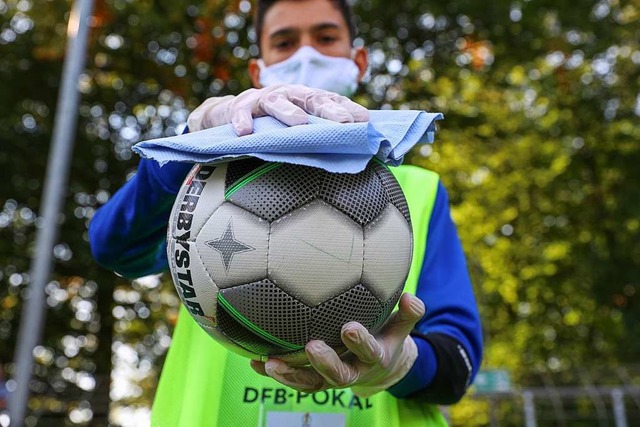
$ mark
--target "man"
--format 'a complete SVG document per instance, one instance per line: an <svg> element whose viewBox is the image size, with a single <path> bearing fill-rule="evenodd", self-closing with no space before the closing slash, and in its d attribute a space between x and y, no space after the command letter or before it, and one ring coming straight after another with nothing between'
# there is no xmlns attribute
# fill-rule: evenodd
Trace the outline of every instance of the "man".
<svg viewBox="0 0 640 427"><path fill-rule="evenodd" d="M479 318L462 249L450 216L447 195L436 174L411 166L401 166L394 171L406 194L414 226L416 257L405 289L417 295L403 294L398 310L375 338L354 321L343 326L342 339L352 353L342 359L321 341L310 341L305 349L311 365L296 368L276 359L263 362L249 361L220 347L182 310L156 395L152 418L153 426L296 426L300 425L325 426L436 426L446 424L435 405L458 402L481 364L482 344ZM349 8L344 0L258 0L255 25L259 40L260 58L250 61L248 70L255 88L234 96L208 99L189 116L188 124L191 132L231 122L238 135L251 133L253 117L272 115L290 126L306 124L308 113L341 122L367 121L367 111L335 92L350 96L367 69L367 54L363 48L351 49L354 36ZM91 248L98 262L130 278L167 269L165 235L169 213L178 189L191 165L170 164L160 169L155 162L142 160L137 173L93 218L90 229Z"/></svg>

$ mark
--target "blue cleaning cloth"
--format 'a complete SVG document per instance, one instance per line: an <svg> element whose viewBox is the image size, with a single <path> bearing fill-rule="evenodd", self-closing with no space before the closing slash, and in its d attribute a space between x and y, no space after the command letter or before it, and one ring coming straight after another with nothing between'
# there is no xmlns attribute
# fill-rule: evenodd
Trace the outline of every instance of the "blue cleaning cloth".
<svg viewBox="0 0 640 427"><path fill-rule="evenodd" d="M230 124L176 136L140 142L133 147L133 151L145 158L153 159L162 164L172 161L203 163L221 162L249 156L256 157L266 161L291 163L322 168L330 172L345 173L358 173L364 169L373 156L386 163L396 166L402 163L403 157L416 143L433 143L435 131L435 121L443 118L443 114L409 110L371 110L369 122L343 124L309 115L309 124L290 127L270 116L254 119L254 133L238 138Z"/></svg>

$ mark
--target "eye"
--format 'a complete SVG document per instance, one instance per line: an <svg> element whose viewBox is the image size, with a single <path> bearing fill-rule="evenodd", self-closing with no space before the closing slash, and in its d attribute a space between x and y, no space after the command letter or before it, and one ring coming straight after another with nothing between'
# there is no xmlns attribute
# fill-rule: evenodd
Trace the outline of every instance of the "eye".
<svg viewBox="0 0 640 427"><path fill-rule="evenodd" d="M282 35L283 36L273 38L271 44L272 48L278 51L288 51L294 49L298 43L297 37Z"/></svg>
<svg viewBox="0 0 640 427"><path fill-rule="evenodd" d="M338 39L336 36L328 34L323 34L325 35L320 35L318 38L318 42L322 44L331 44L337 41Z"/></svg>
<svg viewBox="0 0 640 427"><path fill-rule="evenodd" d="M292 41L288 40L282 40L275 43L274 46L277 49L286 49L292 47L293 45Z"/></svg>

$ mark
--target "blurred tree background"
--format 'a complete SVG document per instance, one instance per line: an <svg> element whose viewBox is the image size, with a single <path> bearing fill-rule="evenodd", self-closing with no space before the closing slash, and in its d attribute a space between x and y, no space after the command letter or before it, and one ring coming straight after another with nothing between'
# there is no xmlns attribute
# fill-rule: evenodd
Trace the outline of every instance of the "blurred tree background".
<svg viewBox="0 0 640 427"><path fill-rule="evenodd" d="M640 0L580 0L568 3L542 0L451 1L446 2L354 0L360 45L368 45L372 67L357 101L371 108L405 108L444 112L436 144L416 148L407 160L439 172L448 188L480 304L487 344L484 367L506 369L519 387L574 380L604 367L618 371L637 362L640 354L640 275ZM245 71L246 60L257 53L251 21L252 3L246 0L96 0L86 68L77 85L82 95L75 150L59 241L54 249L55 271L47 290L48 315L44 339L34 352L37 362L28 425L106 425L110 411L111 425L145 425L179 302L167 278L149 277L132 283L94 265L89 252L86 227L93 213L135 170L137 160L129 148L138 141L182 132L189 111L207 97L237 93L251 85ZM58 91L71 1L0 0L0 347L0 364L9 380L15 367L12 362L21 310L20 297L28 291L30 258L39 221L40 201ZM449 411L454 425L487 425L487 407L469 397ZM509 425L522 424L508 409L500 417Z"/></svg>

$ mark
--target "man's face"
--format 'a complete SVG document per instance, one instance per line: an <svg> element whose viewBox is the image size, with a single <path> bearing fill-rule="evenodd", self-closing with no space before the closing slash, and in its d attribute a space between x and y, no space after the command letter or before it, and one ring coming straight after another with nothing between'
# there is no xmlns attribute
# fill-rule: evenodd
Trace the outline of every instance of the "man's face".
<svg viewBox="0 0 640 427"><path fill-rule="evenodd" d="M265 14L262 31L260 49L262 59L267 66L280 62L290 57L302 46L311 46L324 55L339 57L351 57L351 42L347 23L341 13L330 0L282 0L275 3Z"/></svg>

